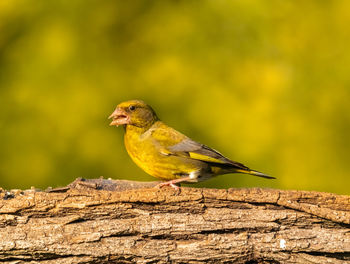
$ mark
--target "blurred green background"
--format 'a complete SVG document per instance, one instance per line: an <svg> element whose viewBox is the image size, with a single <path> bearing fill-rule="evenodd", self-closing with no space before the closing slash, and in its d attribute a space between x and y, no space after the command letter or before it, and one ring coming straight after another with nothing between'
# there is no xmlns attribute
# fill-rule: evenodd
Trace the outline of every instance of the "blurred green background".
<svg viewBox="0 0 350 264"><path fill-rule="evenodd" d="M246 175L226 175L195 185L220 188L257 186L287 189L315 190L349 194L350 148L350 1L338 1L245 0L171 1L62 0L58 1L34 0L1 0L0 7L0 186L4 188L54 187L68 184L78 177L93 178L106 177L148 181L155 180L133 164L123 147L123 128L110 127L107 118L119 102L131 99L143 99L151 105L162 120L194 139L217 149L226 156L279 179L271 181Z"/></svg>

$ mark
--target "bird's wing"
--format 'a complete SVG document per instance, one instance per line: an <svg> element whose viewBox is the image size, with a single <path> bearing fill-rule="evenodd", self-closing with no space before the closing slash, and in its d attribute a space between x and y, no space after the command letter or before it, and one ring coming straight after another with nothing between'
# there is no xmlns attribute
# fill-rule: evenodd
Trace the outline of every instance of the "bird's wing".
<svg viewBox="0 0 350 264"><path fill-rule="evenodd" d="M181 142L168 148L172 153L186 154L192 159L203 161L208 163L212 163L232 166L245 170L249 168L244 165L231 160L222 155L221 153L207 146L187 138Z"/></svg>
<svg viewBox="0 0 350 264"><path fill-rule="evenodd" d="M217 151L207 146L190 139L181 133L172 128L167 126L163 122L153 127L149 132L155 144L158 148L161 153L165 155L172 155L181 156L209 163L226 166L235 167L238 169L248 170L249 168L240 163L231 160L225 157Z"/></svg>

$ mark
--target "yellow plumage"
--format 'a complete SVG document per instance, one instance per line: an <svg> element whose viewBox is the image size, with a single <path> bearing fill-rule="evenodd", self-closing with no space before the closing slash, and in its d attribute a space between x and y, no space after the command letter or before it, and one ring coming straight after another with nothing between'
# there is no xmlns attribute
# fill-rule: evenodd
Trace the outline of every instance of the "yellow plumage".
<svg viewBox="0 0 350 264"><path fill-rule="evenodd" d="M174 184L181 182L195 182L202 181L217 175L229 173L244 173L267 178L274 178L250 169L242 164L228 159L218 152L210 148L191 139L160 121L152 108L142 101L136 100L120 103L110 117L113 118L111 125L125 125L125 131L124 142L128 153L134 162L147 173L155 177L165 180L171 180L161 185L170 185L177 188Z"/></svg>

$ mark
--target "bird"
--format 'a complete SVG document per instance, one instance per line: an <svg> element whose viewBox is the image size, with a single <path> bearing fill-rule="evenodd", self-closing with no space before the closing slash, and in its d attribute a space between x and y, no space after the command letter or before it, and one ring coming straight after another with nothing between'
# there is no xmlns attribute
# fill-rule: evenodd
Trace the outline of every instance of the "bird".
<svg viewBox="0 0 350 264"><path fill-rule="evenodd" d="M124 126L124 141L125 147L130 157L139 167L152 176L164 180L156 187L170 186L179 191L179 184L200 182L222 174L235 173L240 173L253 175L269 179L275 179L275 177L270 176L249 168L241 163L232 160L226 157L219 152L205 145L195 141L161 121L153 109L143 101L139 100L130 100L118 104L116 108L109 117L111 126Z"/></svg>

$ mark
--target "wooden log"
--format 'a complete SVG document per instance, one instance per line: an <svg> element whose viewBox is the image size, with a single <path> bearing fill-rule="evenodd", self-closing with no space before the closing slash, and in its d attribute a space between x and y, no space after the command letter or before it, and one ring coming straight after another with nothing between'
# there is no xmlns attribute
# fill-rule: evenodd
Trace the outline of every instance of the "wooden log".
<svg viewBox="0 0 350 264"><path fill-rule="evenodd" d="M165 187L161 189L153 188L156 183L151 183L101 179L89 180L78 179L64 188L45 190L16 190L0 192L0 261L7 263L171 263L337 263L350 263L350 196L325 193L301 191L288 191L256 188L250 189L207 189L182 187L180 194L171 188Z"/></svg>

